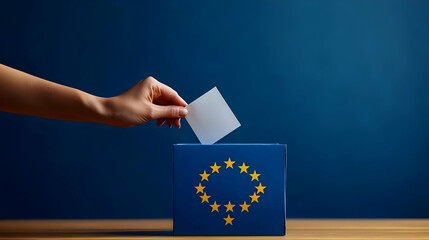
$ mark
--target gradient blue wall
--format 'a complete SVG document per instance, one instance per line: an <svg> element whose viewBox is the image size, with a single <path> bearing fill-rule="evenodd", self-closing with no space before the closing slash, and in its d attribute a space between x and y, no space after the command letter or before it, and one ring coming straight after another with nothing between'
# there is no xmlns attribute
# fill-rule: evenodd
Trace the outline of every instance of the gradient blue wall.
<svg viewBox="0 0 429 240"><path fill-rule="evenodd" d="M191 101L214 86L218 87L243 125L220 142L279 142L288 144L288 217L429 217L429 1L256 1L112 1L53 1L1 1L0 28L0 62L47 79L105 97L117 95L141 79L151 75L176 89L187 101ZM198 142L190 127L185 123L181 130L158 128L154 122L128 129L121 129L89 123L66 122L4 113L0 113L0 218L172 218L172 143Z"/></svg>

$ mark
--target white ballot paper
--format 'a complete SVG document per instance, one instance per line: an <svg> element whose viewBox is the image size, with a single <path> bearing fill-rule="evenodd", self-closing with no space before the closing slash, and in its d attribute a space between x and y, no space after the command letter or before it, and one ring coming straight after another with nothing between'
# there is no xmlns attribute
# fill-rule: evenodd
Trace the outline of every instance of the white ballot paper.
<svg viewBox="0 0 429 240"><path fill-rule="evenodd" d="M241 125L233 113L216 87L215 87L191 103L187 107L188 113L186 119L202 144L213 144L237 128Z"/></svg>

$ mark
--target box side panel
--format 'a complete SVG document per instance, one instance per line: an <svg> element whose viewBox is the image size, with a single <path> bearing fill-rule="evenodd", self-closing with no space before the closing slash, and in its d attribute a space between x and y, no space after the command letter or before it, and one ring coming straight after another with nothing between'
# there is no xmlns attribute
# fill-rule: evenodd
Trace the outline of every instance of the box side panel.
<svg viewBox="0 0 429 240"><path fill-rule="evenodd" d="M228 145L175 145L174 153L174 234L190 236L217 236L242 235L283 236L285 232L285 174L286 166L285 158L286 152L284 145L276 144ZM204 192L210 196L209 203L201 202L202 193L196 193L195 187L200 183L205 187ZM200 175L204 170L209 174L208 181L201 181ZM215 201L221 205L218 212L213 212L211 206ZM235 205L233 211L226 212L226 205L229 201ZM242 210L239 205L243 205L245 200L250 206L248 212ZM232 224L225 225L225 219L228 215L234 219ZM216 163L220 166L219 173L212 171L211 167ZM258 192L256 187L260 184L266 187L264 192ZM232 168L226 168L226 162L230 160L235 162ZM247 172L240 172L240 167L244 164L249 167ZM255 194L259 196L258 201L253 202L250 196ZM258 178L253 180L251 174L260 174Z"/></svg>
<svg viewBox="0 0 429 240"><path fill-rule="evenodd" d="M284 153L284 190L284 235L288 234L287 233L287 146L285 143L284 148L285 152Z"/></svg>
<svg viewBox="0 0 429 240"><path fill-rule="evenodd" d="M175 202L175 181L176 183L175 176L175 156L176 148L178 147L175 143L173 146L173 235L175 235L174 231L175 227L175 211L176 207Z"/></svg>

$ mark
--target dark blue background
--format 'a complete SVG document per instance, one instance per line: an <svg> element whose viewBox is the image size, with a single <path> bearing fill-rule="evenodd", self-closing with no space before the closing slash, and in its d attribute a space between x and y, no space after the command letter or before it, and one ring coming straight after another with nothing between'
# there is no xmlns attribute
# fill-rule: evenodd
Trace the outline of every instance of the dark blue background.
<svg viewBox="0 0 429 240"><path fill-rule="evenodd" d="M96 95L107 97L119 94L141 79L151 75L174 88L188 101L193 100L216 85L243 125L220 142L276 142L288 144L288 217L429 217L429 77L429 1L361 1L230 1L106 1L12 1L0 1L0 62L55 82L78 88ZM0 218L172 218L172 143L198 141L186 122L181 130L157 128L154 122L128 129L121 129L89 123L66 122L4 113L0 113Z"/></svg>

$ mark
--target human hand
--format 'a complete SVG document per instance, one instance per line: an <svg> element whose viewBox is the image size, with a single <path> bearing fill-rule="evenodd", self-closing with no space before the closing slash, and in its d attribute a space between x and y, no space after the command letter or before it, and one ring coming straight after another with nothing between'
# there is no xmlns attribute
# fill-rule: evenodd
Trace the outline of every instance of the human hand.
<svg viewBox="0 0 429 240"><path fill-rule="evenodd" d="M104 99L105 119L104 123L113 126L124 128L130 127L144 123L157 118L157 123L159 127L166 121L169 128L173 125L178 128L182 127L179 120L187 115L187 111L184 107L188 104L171 88L152 77L149 77L139 82L134 86L125 92L118 96Z"/></svg>

